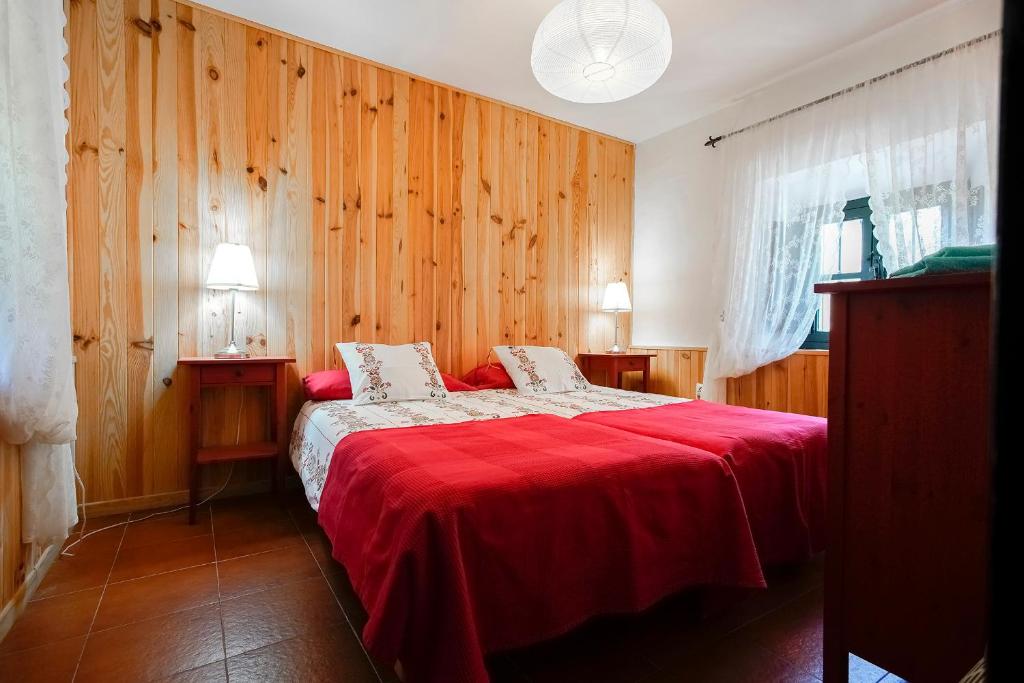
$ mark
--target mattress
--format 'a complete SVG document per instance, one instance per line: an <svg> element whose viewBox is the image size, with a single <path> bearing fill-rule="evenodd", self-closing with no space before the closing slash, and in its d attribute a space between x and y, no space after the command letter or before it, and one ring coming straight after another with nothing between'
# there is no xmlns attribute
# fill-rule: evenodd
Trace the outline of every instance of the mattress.
<svg viewBox="0 0 1024 683"><path fill-rule="evenodd" d="M367 405L353 405L351 400L309 401L304 404L295 422L290 443L290 458L301 479L308 502L314 510L318 510L331 459L338 443L349 434L369 430L424 426L545 414L571 418L585 413L654 407L685 402L689 399L594 386L589 390L536 396L520 394L514 389L450 392L447 399L433 400L390 402Z"/></svg>

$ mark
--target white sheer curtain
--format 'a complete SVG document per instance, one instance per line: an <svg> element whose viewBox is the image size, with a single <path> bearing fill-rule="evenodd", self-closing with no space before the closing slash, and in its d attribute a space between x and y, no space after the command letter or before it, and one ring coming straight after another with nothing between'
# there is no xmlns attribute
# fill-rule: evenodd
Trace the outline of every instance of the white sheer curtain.
<svg viewBox="0 0 1024 683"><path fill-rule="evenodd" d="M851 157L861 141L857 128L851 125L857 113L848 106L833 100L750 130L723 145L725 176L713 294L721 303L716 337L709 350L705 378L704 398L725 401L725 378L743 375L791 353L805 341L817 308L812 286L819 278L820 225L841 221L851 174Z"/></svg>
<svg viewBox="0 0 1024 683"><path fill-rule="evenodd" d="M67 102L63 6L58 0L0 0L0 440L22 446L23 540L42 544L65 538L69 527L77 521L71 441L75 438L77 408L73 380L65 218L66 151L64 139L67 126L64 113Z"/></svg>
<svg viewBox="0 0 1024 683"><path fill-rule="evenodd" d="M884 265L889 273L911 264L943 247L994 243L995 239L995 202L998 129L1000 40L991 37L869 85L858 95L864 98L870 114L866 122L866 159L868 187L875 231Z"/></svg>
<svg viewBox="0 0 1024 683"><path fill-rule="evenodd" d="M725 178L716 261L716 283L712 295L719 304L720 318L705 369L705 398L725 400L725 378L740 376L797 351L808 335L817 305L812 285L819 279L821 226L841 221L844 202L868 194L883 264L890 273L944 247L994 243L1000 47L998 37L987 37L816 105L753 128L723 142Z"/></svg>

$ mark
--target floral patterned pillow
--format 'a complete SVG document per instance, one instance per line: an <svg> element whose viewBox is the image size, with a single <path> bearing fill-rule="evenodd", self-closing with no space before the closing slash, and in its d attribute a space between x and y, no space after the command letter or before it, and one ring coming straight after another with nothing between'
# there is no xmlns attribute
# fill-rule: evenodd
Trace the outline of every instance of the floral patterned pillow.
<svg viewBox="0 0 1024 683"><path fill-rule="evenodd" d="M579 369L567 354L561 348L536 346L496 346L493 350L512 379L519 392L529 394L558 393L572 391L589 390L591 386Z"/></svg>
<svg viewBox="0 0 1024 683"><path fill-rule="evenodd" d="M396 346L392 345L351 342L336 345L351 378L353 404L364 404L408 400L441 399L448 397L448 392L436 365L428 341Z"/></svg>

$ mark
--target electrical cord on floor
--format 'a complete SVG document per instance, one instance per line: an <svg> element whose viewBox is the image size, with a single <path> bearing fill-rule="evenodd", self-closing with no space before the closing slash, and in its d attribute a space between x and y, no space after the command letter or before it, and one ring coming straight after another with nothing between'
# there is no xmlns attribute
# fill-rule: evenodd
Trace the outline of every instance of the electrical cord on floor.
<svg viewBox="0 0 1024 683"><path fill-rule="evenodd" d="M92 535L111 529L147 520L159 516L181 511L188 508L187 504L163 511L153 513L138 519L131 519L117 523L86 533L87 517L84 484L75 464L75 475L76 481L81 490L81 502L79 506L81 510L82 520L81 532L78 539L68 545L61 551L61 555L67 557L74 557L74 553L68 552L74 547ZM213 493L197 504L197 507L204 505L224 491L232 478L235 463L232 462L227 476L223 484ZM236 427L235 445L240 444L240 433L244 402L244 395L240 399Z"/></svg>

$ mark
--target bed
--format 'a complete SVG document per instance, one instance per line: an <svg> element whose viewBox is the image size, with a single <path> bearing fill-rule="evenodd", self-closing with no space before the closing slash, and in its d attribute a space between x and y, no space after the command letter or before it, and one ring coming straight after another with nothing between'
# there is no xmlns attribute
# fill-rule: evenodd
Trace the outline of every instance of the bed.
<svg viewBox="0 0 1024 683"><path fill-rule="evenodd" d="M554 637L596 615L638 611L683 588L706 585L762 587L764 580L739 487L726 459L691 446L571 418L589 413L651 409L682 403L680 399L602 389L540 397L528 397L502 390L453 393L443 400L399 402L357 406L348 401L307 402L296 421L290 453L312 505L369 616L362 635L368 650L385 661L401 661L408 681L487 681L484 655Z"/></svg>
<svg viewBox="0 0 1024 683"><path fill-rule="evenodd" d="M648 408L580 413L574 419L686 445L708 451L726 460L737 478L761 562L765 565L801 562L824 550L827 461L827 421L823 418L727 405L703 401L686 401Z"/></svg>

